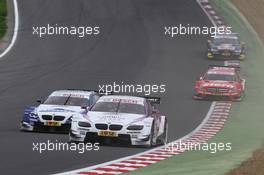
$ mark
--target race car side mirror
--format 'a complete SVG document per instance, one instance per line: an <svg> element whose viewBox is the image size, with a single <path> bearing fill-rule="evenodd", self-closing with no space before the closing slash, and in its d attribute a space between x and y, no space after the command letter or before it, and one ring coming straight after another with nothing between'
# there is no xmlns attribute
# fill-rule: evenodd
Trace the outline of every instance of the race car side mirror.
<svg viewBox="0 0 264 175"><path fill-rule="evenodd" d="M82 112L86 113L90 110L90 106L84 105L80 107L82 108L81 109L85 110Z"/></svg>
<svg viewBox="0 0 264 175"><path fill-rule="evenodd" d="M197 80L202 80L204 78L202 77L198 77Z"/></svg>
<svg viewBox="0 0 264 175"><path fill-rule="evenodd" d="M85 105L81 106L81 109L89 110L89 106Z"/></svg>
<svg viewBox="0 0 264 175"><path fill-rule="evenodd" d="M41 99L37 99L37 103L38 103L42 104L42 100Z"/></svg>

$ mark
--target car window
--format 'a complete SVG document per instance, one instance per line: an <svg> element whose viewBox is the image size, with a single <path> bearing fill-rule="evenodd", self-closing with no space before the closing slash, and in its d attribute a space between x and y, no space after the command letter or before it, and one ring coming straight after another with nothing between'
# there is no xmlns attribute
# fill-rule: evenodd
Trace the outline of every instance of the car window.
<svg viewBox="0 0 264 175"><path fill-rule="evenodd" d="M89 103L89 99L85 98L74 97L70 97L66 103L65 105L74 106L89 106L90 104Z"/></svg>
<svg viewBox="0 0 264 175"><path fill-rule="evenodd" d="M87 98L72 97L62 96L49 96L44 103L44 104L55 105L60 105L77 106L84 106L84 105L88 106L89 104L89 99Z"/></svg>
<svg viewBox="0 0 264 175"><path fill-rule="evenodd" d="M144 105L140 104L125 103L115 102L98 102L92 107L91 111L106 112L113 112L124 113L141 114L146 114L145 108Z"/></svg>
<svg viewBox="0 0 264 175"><path fill-rule="evenodd" d="M91 111L106 112L115 112L117 111L119 103L118 105L118 103L108 102L98 102L92 107Z"/></svg>
<svg viewBox="0 0 264 175"><path fill-rule="evenodd" d="M215 80L230 81L235 81L236 79L234 75L220 74L206 74L204 78L206 80Z"/></svg>
<svg viewBox="0 0 264 175"><path fill-rule="evenodd" d="M126 113L139 114L146 114L145 107L143 105L139 104L122 103L121 103L120 104L118 112L122 113Z"/></svg>
<svg viewBox="0 0 264 175"><path fill-rule="evenodd" d="M239 41L237 39L231 38L215 38L213 41L214 44L218 45L222 44L226 44L239 45Z"/></svg>
<svg viewBox="0 0 264 175"><path fill-rule="evenodd" d="M94 95L92 99L93 99L92 102L92 104L96 103L99 98L99 96L98 95Z"/></svg>
<svg viewBox="0 0 264 175"><path fill-rule="evenodd" d="M148 108L146 109L149 111L147 111L150 116L152 113L153 107L148 101L147 104Z"/></svg>
<svg viewBox="0 0 264 175"><path fill-rule="evenodd" d="M57 105L64 105L68 97L56 96L50 96L45 100L44 104Z"/></svg>

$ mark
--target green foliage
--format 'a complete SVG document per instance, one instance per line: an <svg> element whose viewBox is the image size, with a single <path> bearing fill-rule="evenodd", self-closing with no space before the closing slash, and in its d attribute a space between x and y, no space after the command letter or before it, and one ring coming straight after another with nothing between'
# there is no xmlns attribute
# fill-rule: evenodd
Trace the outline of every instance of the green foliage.
<svg viewBox="0 0 264 175"><path fill-rule="evenodd" d="M7 7L6 0L0 0L0 38L1 38L5 35L7 28L6 20L7 12Z"/></svg>

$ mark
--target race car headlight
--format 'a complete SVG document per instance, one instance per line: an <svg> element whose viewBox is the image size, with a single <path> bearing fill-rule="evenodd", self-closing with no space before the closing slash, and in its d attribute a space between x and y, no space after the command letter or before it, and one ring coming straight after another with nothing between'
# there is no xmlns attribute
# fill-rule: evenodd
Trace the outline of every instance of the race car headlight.
<svg viewBox="0 0 264 175"><path fill-rule="evenodd" d="M142 125L131 125L127 127L127 130L142 130L144 126Z"/></svg>
<svg viewBox="0 0 264 175"><path fill-rule="evenodd" d="M237 89L235 88L231 88L230 91L232 93L236 93L237 91Z"/></svg>
<svg viewBox="0 0 264 175"><path fill-rule="evenodd" d="M243 50L239 47L237 48L236 49L235 47L234 52L239 53Z"/></svg>
<svg viewBox="0 0 264 175"><path fill-rule="evenodd" d="M212 47L211 50L213 52L217 52L219 50L216 48Z"/></svg>
<svg viewBox="0 0 264 175"><path fill-rule="evenodd" d="M209 49L213 52L217 52L218 50L217 46L213 46Z"/></svg>
<svg viewBox="0 0 264 175"><path fill-rule="evenodd" d="M91 127L91 124L87 122L78 122L78 125L81 127Z"/></svg>
<svg viewBox="0 0 264 175"><path fill-rule="evenodd" d="M235 50L234 53L237 55L241 53L243 51L239 50Z"/></svg>
<svg viewBox="0 0 264 175"><path fill-rule="evenodd" d="M29 113L29 117L34 118L38 118L38 115L34 113Z"/></svg>
<svg viewBox="0 0 264 175"><path fill-rule="evenodd" d="M200 86L199 89L200 91L204 92L205 90L206 89L202 86Z"/></svg>

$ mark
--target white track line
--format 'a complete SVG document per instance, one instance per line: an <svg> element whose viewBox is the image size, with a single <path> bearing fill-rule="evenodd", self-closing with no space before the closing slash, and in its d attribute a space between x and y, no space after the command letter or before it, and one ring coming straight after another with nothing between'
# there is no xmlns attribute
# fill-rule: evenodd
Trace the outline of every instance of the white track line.
<svg viewBox="0 0 264 175"><path fill-rule="evenodd" d="M13 6L14 10L15 22L13 34L11 42L8 47L4 50L4 52L0 54L0 58L4 57L11 49L15 43L15 42L17 38L18 31L19 25L19 16L18 9L17 0L13 0Z"/></svg>

